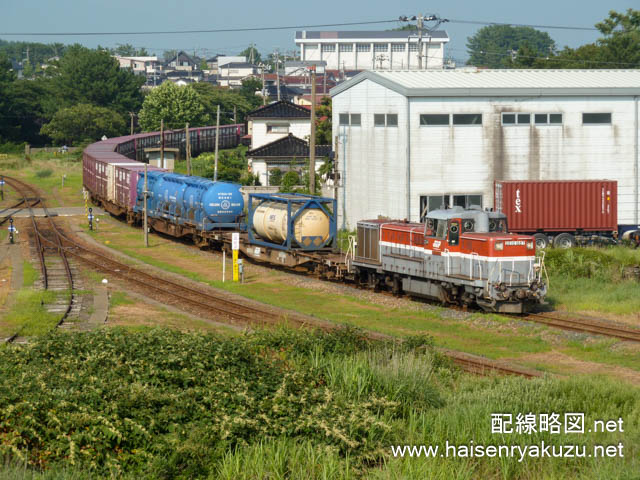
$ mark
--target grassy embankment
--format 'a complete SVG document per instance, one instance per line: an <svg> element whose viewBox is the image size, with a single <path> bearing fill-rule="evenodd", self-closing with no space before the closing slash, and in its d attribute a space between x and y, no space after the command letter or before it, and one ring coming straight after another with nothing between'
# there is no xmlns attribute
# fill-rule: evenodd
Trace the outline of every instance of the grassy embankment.
<svg viewBox="0 0 640 480"><path fill-rule="evenodd" d="M84 201L82 194L82 177L81 152L57 156L51 153L41 152L28 157L11 155L6 159L0 160L0 173L17 178L37 187L43 192L49 207L70 206L84 206ZM62 187L62 180L65 174L64 187Z"/></svg>
<svg viewBox="0 0 640 480"><path fill-rule="evenodd" d="M0 451L5 457L2 478L117 478L316 479L451 479L566 479L632 479L640 469L640 389L601 379L562 379L478 378L457 373L431 349L429 339L412 337L403 346L363 341L351 331L322 334L283 329L230 338L161 330L134 332L115 329L85 334L55 334L41 339L28 348L0 348L0 414L4 420ZM553 446L576 445L578 454L585 448L585 458L486 457L436 458L393 458L391 445L432 445L444 450L446 442L457 445ZM561 432L517 433L516 416L531 413L560 414ZM497 413L513 415L513 434L491 434L491 415ZM585 413L585 434L564 433L565 412ZM622 419L622 432L593 432L594 420L615 420ZM613 446L616 453L621 443L623 457L593 458L594 445ZM36 473L44 467L49 474Z"/></svg>

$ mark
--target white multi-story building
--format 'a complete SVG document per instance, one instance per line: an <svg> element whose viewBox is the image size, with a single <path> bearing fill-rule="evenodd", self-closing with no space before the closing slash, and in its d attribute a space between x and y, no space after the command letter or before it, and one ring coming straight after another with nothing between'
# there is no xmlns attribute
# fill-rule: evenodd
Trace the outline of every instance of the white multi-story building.
<svg viewBox="0 0 640 480"><path fill-rule="evenodd" d="M608 179L618 181L618 223L622 226L638 226L640 222L639 183L640 179L639 124L640 70L468 70L381 72L365 71L331 90L333 105L333 139L341 180L338 199L340 221L352 229L358 220L383 216L419 221L426 211L446 205L493 207L494 180L575 180Z"/></svg>
<svg viewBox="0 0 640 480"><path fill-rule="evenodd" d="M398 31L297 31L295 41L300 50L300 61L326 61L326 69L361 70L412 70L419 69L420 57L420 48L422 51L422 69L442 69L444 62L444 46L450 39L445 31L423 32L421 36L415 31L402 30Z"/></svg>

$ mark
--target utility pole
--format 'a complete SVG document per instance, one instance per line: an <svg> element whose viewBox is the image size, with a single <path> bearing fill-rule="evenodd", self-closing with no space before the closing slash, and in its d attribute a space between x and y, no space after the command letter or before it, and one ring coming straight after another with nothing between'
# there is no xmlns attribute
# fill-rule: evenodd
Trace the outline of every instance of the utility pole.
<svg viewBox="0 0 640 480"><path fill-rule="evenodd" d="M185 146L186 153L187 171L187 175L191 176L191 149L190 138L189 125L190 124L186 123L185 132L186 145Z"/></svg>
<svg viewBox="0 0 640 480"><path fill-rule="evenodd" d="M128 112L130 113L130 135L133 135L134 133L134 115L136 115L132 112Z"/></svg>
<svg viewBox="0 0 640 480"><path fill-rule="evenodd" d="M316 77L315 65L311 65L311 72L312 87L311 92L311 117L309 151L309 189L311 195L315 195L315 157L316 135L315 115Z"/></svg>
<svg viewBox="0 0 640 480"><path fill-rule="evenodd" d="M422 31L424 23L424 17L421 13L417 16L418 38L418 69L422 71L422 54L423 56L422 47Z"/></svg>
<svg viewBox="0 0 640 480"><path fill-rule="evenodd" d="M214 182L217 181L218 169L218 161L219 139L220 116L220 105L218 105L217 107L217 111L216 134L215 151L214 178Z"/></svg>
<svg viewBox="0 0 640 480"><path fill-rule="evenodd" d="M261 64L262 74L262 92L263 106L267 105L266 104L266 100L265 81L265 71L264 73L265 68L265 64L263 63Z"/></svg>
<svg viewBox="0 0 640 480"><path fill-rule="evenodd" d="M145 247L148 247L148 187L148 165L146 162L144 165L144 176L145 174L144 183L143 199L144 203L143 209L144 215L144 239Z"/></svg>
<svg viewBox="0 0 640 480"><path fill-rule="evenodd" d="M339 166L338 161L339 163L339 153L338 142L339 136L336 135L334 143L335 148L333 171L334 198L337 203L338 200L338 186Z"/></svg>
<svg viewBox="0 0 640 480"><path fill-rule="evenodd" d="M237 107L235 104L234 107L233 119L235 125L237 122Z"/></svg>
<svg viewBox="0 0 640 480"><path fill-rule="evenodd" d="M279 101L281 100L280 89L279 67L279 52L277 49L276 54L276 73L277 93L277 100Z"/></svg>
<svg viewBox="0 0 640 480"><path fill-rule="evenodd" d="M160 168L165 168L164 150L165 146L164 129L164 122L162 118L161 120L161 141L160 162Z"/></svg>

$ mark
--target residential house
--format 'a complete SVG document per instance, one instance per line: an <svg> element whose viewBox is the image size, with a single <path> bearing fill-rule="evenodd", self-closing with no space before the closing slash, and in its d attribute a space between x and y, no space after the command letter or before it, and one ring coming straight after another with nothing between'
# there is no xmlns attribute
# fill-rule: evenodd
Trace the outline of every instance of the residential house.
<svg viewBox="0 0 640 480"><path fill-rule="evenodd" d="M308 164L309 148L308 139L311 128L311 117L309 109L285 100L281 100L262 107L248 114L248 133L251 137L251 146L247 156L252 172L257 175L262 185L269 186L269 171L275 168L285 171L292 170L300 171ZM327 156L332 146L316 146L316 170L324 163L322 157Z"/></svg>
<svg viewBox="0 0 640 480"><path fill-rule="evenodd" d="M241 86L243 80L257 73L258 69L255 65L245 62L231 62L218 66L217 83L221 86L226 86L230 87L237 86Z"/></svg>

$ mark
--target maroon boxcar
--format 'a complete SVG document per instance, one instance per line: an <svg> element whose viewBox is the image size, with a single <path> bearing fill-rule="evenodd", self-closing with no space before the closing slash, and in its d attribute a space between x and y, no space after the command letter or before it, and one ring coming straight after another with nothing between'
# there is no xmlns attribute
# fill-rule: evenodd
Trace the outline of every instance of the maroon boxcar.
<svg viewBox="0 0 640 480"><path fill-rule="evenodd" d="M509 228L510 232L533 234L539 247L544 248L552 241L555 246L569 247L588 237L599 236L612 237L617 231L617 182L608 180L577 180L573 181L495 181L495 210L507 214Z"/></svg>

